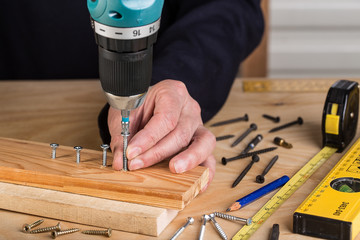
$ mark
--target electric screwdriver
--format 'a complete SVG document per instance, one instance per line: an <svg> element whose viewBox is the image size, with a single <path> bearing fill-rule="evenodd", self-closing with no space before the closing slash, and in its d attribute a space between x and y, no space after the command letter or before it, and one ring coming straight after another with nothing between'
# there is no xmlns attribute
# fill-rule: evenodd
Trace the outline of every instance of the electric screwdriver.
<svg viewBox="0 0 360 240"><path fill-rule="evenodd" d="M129 136L129 120L130 110L134 109L140 106L144 100L150 84L152 73L152 65L153 45L156 41L158 30L160 26L160 19L164 0L87 0L87 4L91 17L91 25L95 34L95 40L98 46L99 58L99 71L100 81L107 100L110 105L116 109L121 110L122 120L122 134L124 142L123 163L123 170L128 171L126 152L128 136Z"/></svg>

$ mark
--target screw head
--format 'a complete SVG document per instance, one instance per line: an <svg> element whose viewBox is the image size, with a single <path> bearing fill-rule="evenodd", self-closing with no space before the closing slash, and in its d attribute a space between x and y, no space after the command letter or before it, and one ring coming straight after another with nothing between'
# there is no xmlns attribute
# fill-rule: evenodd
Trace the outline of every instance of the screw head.
<svg viewBox="0 0 360 240"><path fill-rule="evenodd" d="M264 183L265 179L264 176L260 175L259 174L256 178L256 182L259 183Z"/></svg>
<svg viewBox="0 0 360 240"><path fill-rule="evenodd" d="M226 165L227 164L227 160L224 156L222 159L223 160L221 160L223 165Z"/></svg>
<svg viewBox="0 0 360 240"><path fill-rule="evenodd" d="M252 157L252 161L255 162L259 162L260 159L258 155L253 155Z"/></svg>
<svg viewBox="0 0 360 240"><path fill-rule="evenodd" d="M103 144L99 146L101 147L101 148L105 150L109 148L109 145L107 144Z"/></svg>
<svg viewBox="0 0 360 240"><path fill-rule="evenodd" d="M28 232L32 229L29 227L29 224L24 224L22 230L23 228L23 232Z"/></svg>
<svg viewBox="0 0 360 240"><path fill-rule="evenodd" d="M190 225L194 223L194 218L192 217L188 217L187 220L188 221Z"/></svg>
<svg viewBox="0 0 360 240"><path fill-rule="evenodd" d="M202 218L200 218L206 222L210 220L210 216L206 214L202 215Z"/></svg>
<svg viewBox="0 0 360 240"><path fill-rule="evenodd" d="M251 225L252 223L252 218L248 218L246 222L246 225Z"/></svg>
<svg viewBox="0 0 360 240"><path fill-rule="evenodd" d="M52 238L54 239L58 236L58 232L56 231L52 231L51 234Z"/></svg>
<svg viewBox="0 0 360 240"><path fill-rule="evenodd" d="M112 229L110 228L108 228L107 231L107 235L105 236L110 237L111 237L112 233Z"/></svg>
<svg viewBox="0 0 360 240"><path fill-rule="evenodd" d="M247 114L244 115L244 120L247 121L249 120L249 118Z"/></svg>
<svg viewBox="0 0 360 240"><path fill-rule="evenodd" d="M257 130L257 125L254 123L253 122L250 126L250 129L255 130L253 131Z"/></svg>
<svg viewBox="0 0 360 240"><path fill-rule="evenodd" d="M302 125L303 123L303 119L300 117L298 117L297 121L299 125Z"/></svg>
<svg viewBox="0 0 360 240"><path fill-rule="evenodd" d="M50 143L50 147L54 148L54 149L60 146L58 145L60 144L54 143Z"/></svg>
<svg viewBox="0 0 360 240"><path fill-rule="evenodd" d="M209 214L209 216L210 218L214 218L216 216L214 215L216 214L213 213Z"/></svg>
<svg viewBox="0 0 360 240"><path fill-rule="evenodd" d="M81 151L83 148L80 146L76 146L73 148L77 151Z"/></svg>

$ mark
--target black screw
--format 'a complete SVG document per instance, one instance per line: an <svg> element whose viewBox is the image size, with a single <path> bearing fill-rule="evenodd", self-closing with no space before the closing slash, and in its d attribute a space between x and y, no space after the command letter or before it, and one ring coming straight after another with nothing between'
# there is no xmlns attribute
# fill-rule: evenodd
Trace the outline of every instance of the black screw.
<svg viewBox="0 0 360 240"><path fill-rule="evenodd" d="M296 121L290 122L281 126L274 128L269 131L269 133L277 131L291 126L294 125L298 124L301 125L303 124L303 119L300 117L298 117L298 119Z"/></svg>
<svg viewBox="0 0 360 240"><path fill-rule="evenodd" d="M279 225L277 224L273 224L272 230L271 231L269 240L278 240L279 238L280 231L279 230Z"/></svg>
<svg viewBox="0 0 360 240"><path fill-rule="evenodd" d="M270 148L266 148L251 152L245 153L246 154L241 154L237 156L231 158L227 158L223 157L222 160L222 164L225 165L229 162L232 161L249 157L254 155L258 155L264 153L272 151L278 148L276 147L268 147Z"/></svg>
<svg viewBox="0 0 360 240"><path fill-rule="evenodd" d="M253 123L252 123L248 129L240 136L232 143L231 147L233 147L240 143L246 136L250 134L250 132L257 130L257 125Z"/></svg>
<svg viewBox="0 0 360 240"><path fill-rule="evenodd" d="M251 168L252 166L255 162L259 162L260 159L258 155L254 155L253 157L252 155L252 160L240 174L237 178L232 185L232 188L236 187L239 183L241 181Z"/></svg>
<svg viewBox="0 0 360 240"><path fill-rule="evenodd" d="M278 123L280 121L280 117L279 116L275 117L265 114L261 115L265 118L270 120L276 123Z"/></svg>
<svg viewBox="0 0 360 240"><path fill-rule="evenodd" d="M260 134L258 134L255 138L251 140L251 141L247 146L240 154L240 155L243 154L247 153L251 150L255 148L255 147L263 138L264 137Z"/></svg>
<svg viewBox="0 0 360 240"><path fill-rule="evenodd" d="M234 137L234 135L226 135L222 136L216 137L216 141L220 141L228 139Z"/></svg>
<svg viewBox="0 0 360 240"><path fill-rule="evenodd" d="M240 121L248 121L249 119L247 114L246 114L242 117L241 117L233 119L223 121L215 123L209 126L212 127L219 126L232 123Z"/></svg>
<svg viewBox="0 0 360 240"><path fill-rule="evenodd" d="M267 166L266 166L261 175L258 175L256 178L256 182L259 183L264 183L265 179L264 177L269 171L278 159L278 155L276 155L276 156L272 158L272 159Z"/></svg>

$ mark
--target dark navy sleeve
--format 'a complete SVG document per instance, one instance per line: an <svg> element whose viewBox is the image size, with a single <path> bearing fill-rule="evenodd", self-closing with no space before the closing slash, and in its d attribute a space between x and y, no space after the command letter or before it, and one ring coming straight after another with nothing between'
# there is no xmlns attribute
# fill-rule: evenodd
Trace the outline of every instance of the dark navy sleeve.
<svg viewBox="0 0 360 240"><path fill-rule="evenodd" d="M158 40L154 49L153 84L165 79L179 80L185 83L190 94L201 105L203 122L206 122L218 112L226 100L241 61L245 59L260 42L264 28L264 23L259 0L186 0L172 1L165 1L162 17L165 23L161 26Z"/></svg>

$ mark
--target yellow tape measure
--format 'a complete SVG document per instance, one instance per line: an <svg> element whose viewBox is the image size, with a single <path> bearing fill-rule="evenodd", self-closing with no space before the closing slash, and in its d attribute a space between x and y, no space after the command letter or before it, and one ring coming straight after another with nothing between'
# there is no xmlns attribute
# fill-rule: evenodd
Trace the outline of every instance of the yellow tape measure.
<svg viewBox="0 0 360 240"><path fill-rule="evenodd" d="M297 209L294 214L293 231L296 233L329 239L354 239L360 230L360 137L357 141L323 180L304 201Z"/></svg>
<svg viewBox="0 0 360 240"><path fill-rule="evenodd" d="M354 137L356 130L358 117L359 99L358 83L345 80L340 80L330 87L324 106L322 123L323 143L325 147L317 154L304 166L263 206L253 217L253 224L247 226L243 226L232 239L234 240L247 239L258 229L267 218L300 187L320 166L336 152L341 152L349 143Z"/></svg>

